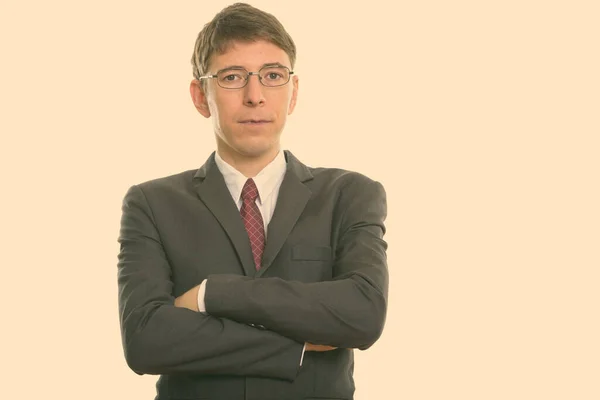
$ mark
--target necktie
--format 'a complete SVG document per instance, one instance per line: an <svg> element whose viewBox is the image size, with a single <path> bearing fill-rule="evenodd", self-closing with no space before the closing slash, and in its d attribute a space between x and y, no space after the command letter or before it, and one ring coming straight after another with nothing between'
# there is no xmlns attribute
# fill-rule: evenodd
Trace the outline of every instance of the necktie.
<svg viewBox="0 0 600 400"><path fill-rule="evenodd" d="M254 260L256 269L260 269L263 251L265 243L265 234L262 216L255 201L258 197L258 190L253 180L252 179L248 179L243 187L241 197L242 195L243 202L240 211L245 227L249 237Z"/></svg>

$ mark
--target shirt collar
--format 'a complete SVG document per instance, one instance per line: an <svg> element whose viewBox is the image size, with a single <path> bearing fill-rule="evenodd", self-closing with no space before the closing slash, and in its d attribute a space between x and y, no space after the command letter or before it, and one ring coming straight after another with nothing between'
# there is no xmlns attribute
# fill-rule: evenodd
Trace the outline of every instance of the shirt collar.
<svg viewBox="0 0 600 400"><path fill-rule="evenodd" d="M259 194L259 201L261 205L269 198L278 184L282 181L286 171L286 163L284 153L280 150L275 158L256 175L253 179L257 187ZM215 151L215 161L233 198L237 201L239 201L243 187L248 178L222 159L219 154Z"/></svg>

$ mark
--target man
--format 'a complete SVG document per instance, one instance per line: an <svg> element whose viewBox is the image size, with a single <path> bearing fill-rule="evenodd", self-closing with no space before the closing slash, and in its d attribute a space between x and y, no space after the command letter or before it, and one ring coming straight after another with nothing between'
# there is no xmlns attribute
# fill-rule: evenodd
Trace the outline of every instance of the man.
<svg viewBox="0 0 600 400"><path fill-rule="evenodd" d="M386 196L381 184L353 171L304 166L291 152L280 149L280 137L288 115L294 111L298 92L298 78L293 72L296 53L294 42L275 17L245 4L236 4L224 9L199 33L193 56L194 78L189 86L193 103L201 115L212 118L217 146L202 168L132 186L123 200L118 271L121 332L127 363L137 374L159 374L156 399L352 399L354 391L353 370L353 349L368 349L380 336L385 322L388 282L384 220L386 215Z"/></svg>

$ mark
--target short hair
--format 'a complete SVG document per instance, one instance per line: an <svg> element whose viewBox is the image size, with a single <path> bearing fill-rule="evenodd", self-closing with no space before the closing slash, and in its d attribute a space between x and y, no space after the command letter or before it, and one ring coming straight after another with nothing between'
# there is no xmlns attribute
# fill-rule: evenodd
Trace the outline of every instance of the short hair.
<svg viewBox="0 0 600 400"><path fill-rule="evenodd" d="M203 28L196 39L192 61L194 79L198 79L207 73L211 57L215 54L222 54L227 51L233 41L251 42L259 40L264 40L272 43L286 52L289 58L293 69L296 59L296 47L294 42L277 18L270 14L245 3L236 3L223 9L208 23Z"/></svg>

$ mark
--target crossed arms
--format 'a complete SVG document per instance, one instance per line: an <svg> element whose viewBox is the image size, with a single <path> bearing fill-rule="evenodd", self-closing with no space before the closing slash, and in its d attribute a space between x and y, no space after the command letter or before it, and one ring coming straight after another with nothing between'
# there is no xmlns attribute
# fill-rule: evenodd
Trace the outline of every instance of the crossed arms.
<svg viewBox="0 0 600 400"><path fill-rule="evenodd" d="M297 373L304 343L333 347L367 349L380 337L385 322L388 282L383 223L387 213L385 191L377 181L362 181L346 186L339 205L343 209L333 268L333 280L308 284L271 277L255 279L247 276L226 274L208 275L205 299L207 315L186 309L185 295L177 299L173 297L172 272L144 191L138 186L131 187L124 199L119 241L121 245L118 268L120 322L126 359L131 369L140 374L168 374L177 373L258 376L293 380ZM193 290L186 294L193 298Z"/></svg>

